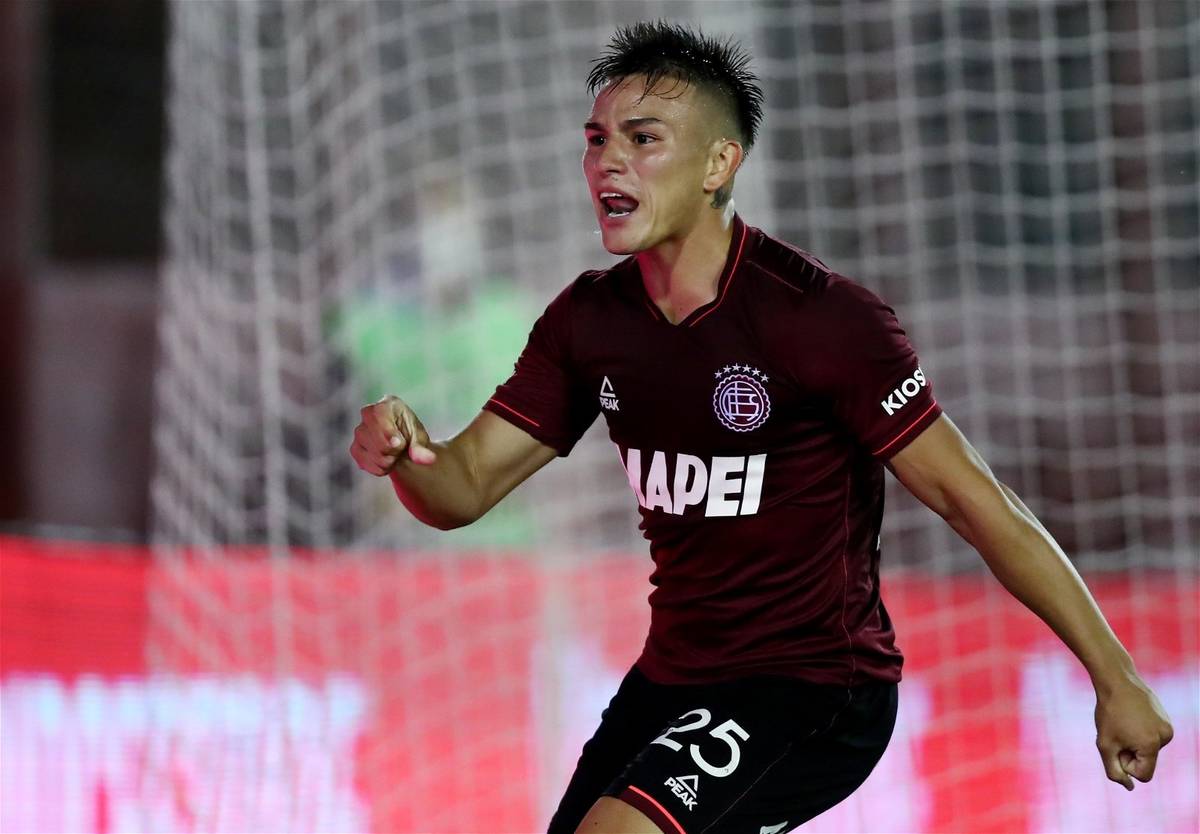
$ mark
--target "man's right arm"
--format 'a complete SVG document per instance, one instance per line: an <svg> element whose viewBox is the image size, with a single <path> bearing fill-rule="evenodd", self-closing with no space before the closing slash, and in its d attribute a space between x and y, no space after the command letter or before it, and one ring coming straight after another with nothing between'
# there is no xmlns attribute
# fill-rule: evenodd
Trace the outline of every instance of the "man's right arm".
<svg viewBox="0 0 1200 834"><path fill-rule="evenodd" d="M518 485L556 456L557 452L496 415L484 410L460 433L447 441L433 442L412 409L397 397L389 396L363 408L350 451L359 467L370 474L390 477L399 500L419 521L441 529L450 529L474 522Z"/></svg>

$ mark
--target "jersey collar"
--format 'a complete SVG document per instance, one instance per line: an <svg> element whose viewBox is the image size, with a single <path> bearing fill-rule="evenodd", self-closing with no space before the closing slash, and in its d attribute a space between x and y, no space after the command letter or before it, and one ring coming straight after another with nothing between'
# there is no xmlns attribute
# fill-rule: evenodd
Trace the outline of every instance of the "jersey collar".
<svg viewBox="0 0 1200 834"><path fill-rule="evenodd" d="M748 228L739 215L735 213L733 220L732 237L724 266L718 280L716 293L713 300L697 308L675 325L671 325L646 293L644 284L634 262L634 269L642 298L653 316L664 323L676 327L694 327L722 305L725 299L744 255L748 236Z"/></svg>

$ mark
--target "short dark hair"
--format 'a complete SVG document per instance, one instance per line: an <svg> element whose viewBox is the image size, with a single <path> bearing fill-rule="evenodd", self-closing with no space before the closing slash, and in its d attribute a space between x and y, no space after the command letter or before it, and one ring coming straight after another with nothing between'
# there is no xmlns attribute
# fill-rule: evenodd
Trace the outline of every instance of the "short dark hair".
<svg viewBox="0 0 1200 834"><path fill-rule="evenodd" d="M741 134L739 138L747 151L753 146L762 117L763 94L756 75L749 69L750 57L732 37L722 41L681 25L660 21L640 22L617 29L603 55L595 59L587 80L588 92L594 96L609 83L635 75L645 75L647 92L663 78L673 78L713 94L728 107Z"/></svg>

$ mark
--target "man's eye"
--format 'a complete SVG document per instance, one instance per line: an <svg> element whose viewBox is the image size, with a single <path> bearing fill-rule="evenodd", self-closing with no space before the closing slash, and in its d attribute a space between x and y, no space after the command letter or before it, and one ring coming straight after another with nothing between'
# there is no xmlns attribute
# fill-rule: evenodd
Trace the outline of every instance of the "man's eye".
<svg viewBox="0 0 1200 834"><path fill-rule="evenodd" d="M654 141L655 137L649 134L643 133L635 134L635 144L648 144Z"/></svg>
<svg viewBox="0 0 1200 834"><path fill-rule="evenodd" d="M604 136L597 134L587 137L587 142L589 145L598 147L604 145Z"/></svg>

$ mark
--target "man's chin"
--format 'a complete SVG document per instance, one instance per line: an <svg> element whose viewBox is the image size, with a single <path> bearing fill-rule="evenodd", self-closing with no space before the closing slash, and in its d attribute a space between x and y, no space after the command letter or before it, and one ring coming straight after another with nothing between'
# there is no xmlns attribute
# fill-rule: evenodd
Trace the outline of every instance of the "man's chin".
<svg viewBox="0 0 1200 834"><path fill-rule="evenodd" d="M617 255L628 255L633 254L639 251L637 248L626 244L608 243L606 242L604 245L606 249L610 254Z"/></svg>
<svg viewBox="0 0 1200 834"><path fill-rule="evenodd" d="M601 231L603 245L610 254L619 255L628 255L641 251L641 247L638 246L631 235L618 233L614 231L605 231Z"/></svg>

